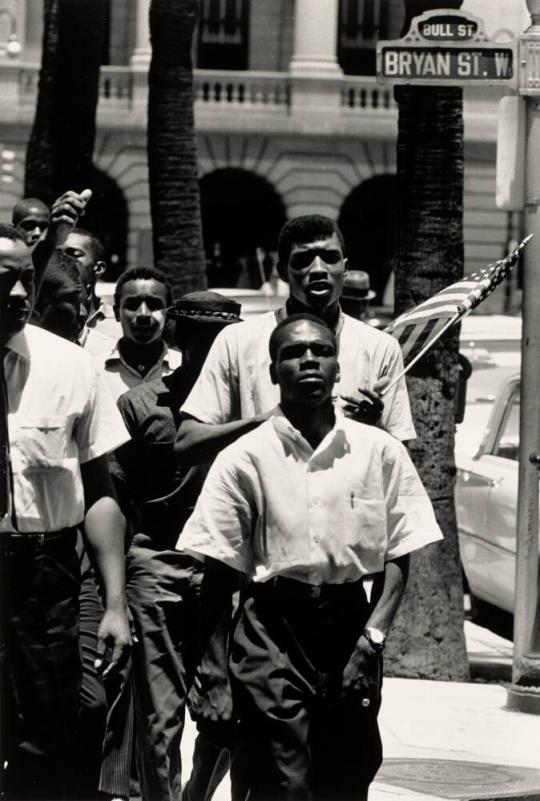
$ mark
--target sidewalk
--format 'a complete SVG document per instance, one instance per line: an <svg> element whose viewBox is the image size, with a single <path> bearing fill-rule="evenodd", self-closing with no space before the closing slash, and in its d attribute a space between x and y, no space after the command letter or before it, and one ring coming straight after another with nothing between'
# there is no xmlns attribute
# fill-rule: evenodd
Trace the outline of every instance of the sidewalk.
<svg viewBox="0 0 540 801"><path fill-rule="evenodd" d="M458 683L385 678L380 719L384 750L384 762L370 793L370 801L440 801L445 798L469 801L497 799L521 799L540 801L540 716L506 710L506 690L502 684ZM466 626L467 649L473 675L489 674L503 680L510 679L513 644L467 621ZM183 740L182 753L187 777L195 732L189 721ZM215 801L230 801L229 782L225 778L214 797Z"/></svg>
<svg viewBox="0 0 540 801"><path fill-rule="evenodd" d="M524 799L540 801L540 717L505 709L506 690L502 683L511 679L512 643L479 626L466 621L465 630L469 660L473 676L500 680L498 684L460 683L391 679L385 681L380 719L384 748L384 763L370 794L370 801L434 801L438 799Z"/></svg>

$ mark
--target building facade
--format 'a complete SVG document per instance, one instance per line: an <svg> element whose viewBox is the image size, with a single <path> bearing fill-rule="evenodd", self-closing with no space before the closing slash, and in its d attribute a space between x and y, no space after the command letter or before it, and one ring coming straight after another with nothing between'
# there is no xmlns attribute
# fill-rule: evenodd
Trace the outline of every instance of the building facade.
<svg viewBox="0 0 540 801"><path fill-rule="evenodd" d="M195 110L205 242L211 282L217 276L256 287L262 279L262 257L275 251L275 236L286 217L318 211L339 220L347 233L352 267L368 270L381 301L394 254L397 109L391 87L378 85L374 75L376 40L400 37L404 16L402 0L202 0L200 21L194 43L195 83ZM94 160L115 215L125 230L125 252L111 253L113 263L131 265L152 262L146 151L147 72L150 56L148 21L149 0L111 0L108 40L101 70L97 136ZM23 191L24 156L37 96L43 12L41 0L0 0L0 210L5 220ZM495 205L495 175L497 104L504 90L479 86L464 91L465 147L465 264L468 271L502 256L510 240L519 234L519 215L498 210ZM462 8L484 19L488 35L501 42L519 34L529 24L525 0L465 0ZM370 233L359 242L354 235L359 228Z"/></svg>

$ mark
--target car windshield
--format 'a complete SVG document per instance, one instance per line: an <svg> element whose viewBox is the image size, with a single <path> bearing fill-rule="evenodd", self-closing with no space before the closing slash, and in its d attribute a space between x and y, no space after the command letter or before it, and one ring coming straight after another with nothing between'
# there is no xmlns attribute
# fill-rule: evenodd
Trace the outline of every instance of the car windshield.
<svg viewBox="0 0 540 801"><path fill-rule="evenodd" d="M467 383L466 408L463 422L456 427L456 453L460 452L471 456L478 452L498 390L507 378L519 371L521 355L520 353L521 343L519 339L503 340L465 340L461 339L460 352L470 360L472 373Z"/></svg>

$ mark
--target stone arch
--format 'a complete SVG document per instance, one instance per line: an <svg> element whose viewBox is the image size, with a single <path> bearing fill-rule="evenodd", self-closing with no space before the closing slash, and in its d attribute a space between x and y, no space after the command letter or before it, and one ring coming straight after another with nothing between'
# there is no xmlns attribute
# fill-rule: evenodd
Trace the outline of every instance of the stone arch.
<svg viewBox="0 0 540 801"><path fill-rule="evenodd" d="M338 225L343 232L350 269L361 269L369 273L371 286L376 293L375 304L382 304L384 292L393 269L397 244L397 180L394 174L375 175L364 181L353 189L343 202L338 219Z"/></svg>
<svg viewBox="0 0 540 801"><path fill-rule="evenodd" d="M148 180L148 172L145 148L145 137L130 131L129 134L118 132L111 134L104 134L98 138L95 150L95 164L114 181L122 193L126 203L129 225L127 233L127 250L125 262L126 267L141 265L151 265L153 261Z"/></svg>
<svg viewBox="0 0 540 801"><path fill-rule="evenodd" d="M261 285L264 273L269 271L275 259L277 236L286 219L286 209L280 196L270 182L253 172L235 167L225 167L208 173L200 179L200 189L204 244L207 260L208 281L210 286L233 286L257 288Z"/></svg>

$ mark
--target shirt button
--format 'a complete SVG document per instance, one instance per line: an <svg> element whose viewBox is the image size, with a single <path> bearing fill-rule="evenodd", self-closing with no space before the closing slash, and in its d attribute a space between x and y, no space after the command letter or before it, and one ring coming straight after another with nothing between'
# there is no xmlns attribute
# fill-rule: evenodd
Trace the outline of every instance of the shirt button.
<svg viewBox="0 0 540 801"><path fill-rule="evenodd" d="M315 543L319 543L320 542L320 538L319 535L315 535L313 538L313 540Z"/></svg>
<svg viewBox="0 0 540 801"><path fill-rule="evenodd" d="M312 503L315 506L319 506L321 502L319 498L313 498Z"/></svg>

